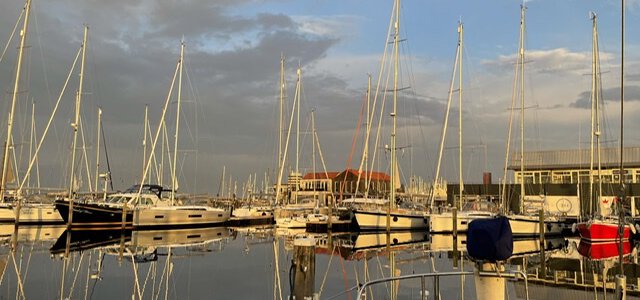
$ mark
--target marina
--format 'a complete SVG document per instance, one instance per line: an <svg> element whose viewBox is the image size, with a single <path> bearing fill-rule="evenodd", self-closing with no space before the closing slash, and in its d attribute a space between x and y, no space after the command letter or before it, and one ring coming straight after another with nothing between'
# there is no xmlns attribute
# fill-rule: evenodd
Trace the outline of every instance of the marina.
<svg viewBox="0 0 640 300"><path fill-rule="evenodd" d="M633 1L596 3L577 21L586 4L546 0L455 4L392 0L362 3L347 1L337 6L330 1L145 1L132 3L13 0L0 5L0 41L6 40L0 58L2 157L0 179L0 298L33 299L424 299L640 299L640 146L635 115L640 113L638 41L639 5Z"/></svg>

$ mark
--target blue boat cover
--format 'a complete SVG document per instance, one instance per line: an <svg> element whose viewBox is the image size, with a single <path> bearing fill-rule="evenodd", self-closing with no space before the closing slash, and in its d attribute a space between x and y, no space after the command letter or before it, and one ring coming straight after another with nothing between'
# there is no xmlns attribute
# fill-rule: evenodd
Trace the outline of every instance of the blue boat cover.
<svg viewBox="0 0 640 300"><path fill-rule="evenodd" d="M469 256L477 260L483 260L493 262L508 259L513 253L513 237L510 225L508 219L502 215L497 217L486 219L476 219L469 223L467 234L467 249Z"/></svg>

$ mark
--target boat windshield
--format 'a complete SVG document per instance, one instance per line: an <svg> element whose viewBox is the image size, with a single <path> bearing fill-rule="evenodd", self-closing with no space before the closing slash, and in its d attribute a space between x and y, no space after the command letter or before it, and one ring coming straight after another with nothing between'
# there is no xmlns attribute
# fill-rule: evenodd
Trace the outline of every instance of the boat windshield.
<svg viewBox="0 0 640 300"><path fill-rule="evenodd" d="M415 210L416 211L422 211L426 210L426 207L421 203L416 202L412 201L404 200L402 200L398 202L397 205L398 208Z"/></svg>
<svg viewBox="0 0 640 300"><path fill-rule="evenodd" d="M110 204L123 204L128 203L126 204L134 206L139 205L153 205L154 203L153 199L149 197L145 197L144 194L140 199L135 196L129 195L112 195L108 197L107 196L106 202Z"/></svg>
<svg viewBox="0 0 640 300"><path fill-rule="evenodd" d="M472 201L474 202L469 202L465 203L462 209L462 211L482 211L495 213L499 212L497 207L494 203L486 201Z"/></svg>
<svg viewBox="0 0 640 300"><path fill-rule="evenodd" d="M131 198L127 196L123 195L111 195L107 197L106 202L112 204L123 204L129 201Z"/></svg>

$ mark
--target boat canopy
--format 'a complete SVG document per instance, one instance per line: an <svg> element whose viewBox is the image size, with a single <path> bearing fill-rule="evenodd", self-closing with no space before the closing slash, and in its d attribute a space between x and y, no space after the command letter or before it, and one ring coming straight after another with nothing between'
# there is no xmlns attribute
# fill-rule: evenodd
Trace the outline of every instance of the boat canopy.
<svg viewBox="0 0 640 300"><path fill-rule="evenodd" d="M158 198L162 198L162 192L165 191L170 191L170 189L167 189L160 185L150 184L143 184L142 187L142 194L154 194L158 196ZM123 193L138 193L139 190L140 192L140 185L136 184L124 191L126 192Z"/></svg>

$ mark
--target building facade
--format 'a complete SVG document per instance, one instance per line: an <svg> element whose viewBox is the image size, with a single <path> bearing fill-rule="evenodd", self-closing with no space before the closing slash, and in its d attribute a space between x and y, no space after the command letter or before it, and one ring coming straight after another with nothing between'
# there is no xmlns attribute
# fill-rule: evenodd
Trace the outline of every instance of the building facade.
<svg viewBox="0 0 640 300"><path fill-rule="evenodd" d="M514 171L514 181L517 185L523 181L528 184L544 184L548 183L555 184L568 184L589 183L590 178L595 183L601 179L603 183L614 183L619 182L620 148L602 148L600 158L600 172L598 172L598 160L596 156L592 161L590 154L590 149L579 149L524 152L524 171L521 171L520 160L520 153L515 153L509 163L508 169ZM624 178L626 183L640 183L640 147L629 147L624 149ZM589 173L592 168L591 177Z"/></svg>

